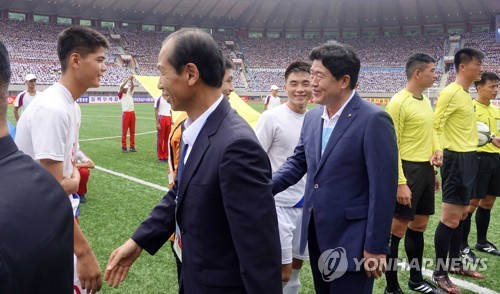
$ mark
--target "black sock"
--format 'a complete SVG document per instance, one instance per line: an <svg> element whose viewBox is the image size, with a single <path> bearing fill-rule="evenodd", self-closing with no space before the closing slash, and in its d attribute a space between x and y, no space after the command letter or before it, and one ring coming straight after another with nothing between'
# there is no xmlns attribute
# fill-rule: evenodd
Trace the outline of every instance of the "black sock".
<svg viewBox="0 0 500 294"><path fill-rule="evenodd" d="M463 226L462 238L461 243L461 249L463 249L467 247L469 247L468 241L468 237L470 232L471 225L471 221L472 213L468 213L467 217L463 222L462 220Z"/></svg>
<svg viewBox="0 0 500 294"><path fill-rule="evenodd" d="M400 288L398 281L397 272L397 265L398 251L399 245L401 238L392 234L391 237L391 241L390 254L388 257L388 269L385 274L386 278L387 286L387 291L392 292Z"/></svg>
<svg viewBox="0 0 500 294"><path fill-rule="evenodd" d="M410 280L415 283L423 281L422 272L421 273L422 262L424 247L424 236L423 232L415 231L408 228L405 237L405 248L408 259L408 261L411 265L410 270Z"/></svg>
<svg viewBox="0 0 500 294"><path fill-rule="evenodd" d="M450 243L454 230L441 222L439 222L435 233L434 240L436 259L435 275L441 275L446 274L446 261L448 254Z"/></svg>
<svg viewBox="0 0 500 294"><path fill-rule="evenodd" d="M460 221L459 225L454 230L451 239L449 249L449 262L450 266L454 267L459 266L461 265L460 252L462 236L463 236L463 225L464 221Z"/></svg>
<svg viewBox="0 0 500 294"><path fill-rule="evenodd" d="M477 238L477 243L482 244L486 244L487 242L487 233L490 221L491 213L491 209L486 209L479 207L477 209L475 220L476 218Z"/></svg>

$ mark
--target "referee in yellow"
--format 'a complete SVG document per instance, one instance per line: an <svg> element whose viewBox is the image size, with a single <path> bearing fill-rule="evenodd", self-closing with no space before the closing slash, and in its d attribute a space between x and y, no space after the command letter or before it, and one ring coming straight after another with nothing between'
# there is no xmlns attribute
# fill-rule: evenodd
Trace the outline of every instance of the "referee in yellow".
<svg viewBox="0 0 500 294"><path fill-rule="evenodd" d="M475 248L480 251L499 256L500 252L494 244L490 243L487 239L487 233L490 221L491 210L498 195L500 197L500 148L490 143L478 148L477 152L478 162L478 173L476 179L476 193L474 199L471 200L467 217L464 223L462 245L462 257L470 262L479 262L475 255L469 246L468 239L471 223L471 217L477 207L476 219L477 235L477 241ZM497 96L499 88L499 76L492 72L483 72L481 76L481 80L475 83L478 94L477 99L473 101L477 120L486 124L494 135L498 136L498 123L500 119L500 109L489 102Z"/></svg>
<svg viewBox="0 0 500 294"><path fill-rule="evenodd" d="M462 236L462 221L466 218L470 201L473 197L477 170L477 158L476 151L478 143L477 128L473 102L468 90L472 83L480 80L483 69L482 63L484 56L481 51L470 48L464 48L455 52L454 63L457 74L455 81L443 89L438 98L435 111L434 126L443 148L444 163L441 169L442 183L442 212L439 224L436 229L434 241L436 257L435 270L432 277L435 283L447 293L462 293L449 279L447 271L446 260L449 253L450 261L448 272L465 275L479 279L484 278L480 273L467 269L460 259L460 247Z"/></svg>
<svg viewBox="0 0 500 294"><path fill-rule="evenodd" d="M406 233L404 246L411 265L408 286L411 290L423 293L439 293L434 285L423 279L421 269L424 246L424 232L428 224L429 216L434 214L435 191L439 189L439 184L432 165L441 166L443 153L440 148L439 141L433 129L434 116L430 100L423 94L424 90L432 86L436 79L434 58L426 54L417 53L410 56L406 64L406 75L408 81L406 87L392 97L386 109L393 119L395 131L398 143L399 157L399 174L397 196L397 201L394 213L391 230L391 245L389 257L389 268L386 273L386 283L385 294L403 293L399 285L397 275L397 263L399 242Z"/></svg>

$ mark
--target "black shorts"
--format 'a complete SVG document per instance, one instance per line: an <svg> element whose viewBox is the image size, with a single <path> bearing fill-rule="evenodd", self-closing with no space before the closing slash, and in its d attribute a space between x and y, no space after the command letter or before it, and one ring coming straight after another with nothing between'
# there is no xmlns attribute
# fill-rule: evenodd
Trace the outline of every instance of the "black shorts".
<svg viewBox="0 0 500 294"><path fill-rule="evenodd" d="M443 155L443 166L441 167L442 185L442 202L456 205L467 206L470 204L470 200L475 196L475 187L478 165L477 154L475 151L469 152L456 152L448 150L444 150Z"/></svg>
<svg viewBox="0 0 500 294"><path fill-rule="evenodd" d="M477 152L478 164L478 170L476 178L476 191L475 198L484 199L487 195L494 196L500 196L500 154L495 153Z"/></svg>
<svg viewBox="0 0 500 294"><path fill-rule="evenodd" d="M405 205L402 205L396 202L396 205L394 213L394 217L410 220L414 220L414 215L433 215L435 212L435 196L434 192L435 182L435 175L433 166L431 166L429 162L411 162L402 160L402 165L404 174L407 180L407 184L412 193L411 208Z"/></svg>

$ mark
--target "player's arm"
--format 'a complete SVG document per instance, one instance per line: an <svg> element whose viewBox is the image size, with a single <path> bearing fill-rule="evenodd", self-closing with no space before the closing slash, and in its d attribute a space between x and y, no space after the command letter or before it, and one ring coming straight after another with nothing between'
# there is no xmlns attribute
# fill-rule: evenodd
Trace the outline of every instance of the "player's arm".
<svg viewBox="0 0 500 294"><path fill-rule="evenodd" d="M75 163L75 167L78 168L94 168L95 166L94 162L90 159L87 160L89 161L83 162L79 162Z"/></svg>
<svg viewBox="0 0 500 294"><path fill-rule="evenodd" d="M22 95L18 95L16 98L16 99L14 103L14 108L13 110L16 121L19 121L20 116L19 112L19 108L23 105L20 105L20 96Z"/></svg>
<svg viewBox="0 0 500 294"><path fill-rule="evenodd" d="M441 146L437 133L434 128L433 131L432 136L433 150L433 154L429 160L430 164L435 166L438 167L442 166L443 160L443 154Z"/></svg>
<svg viewBox="0 0 500 294"><path fill-rule="evenodd" d="M401 205L405 205L411 208L411 202L412 194L407 184L407 180L404 174L402 166L402 162L400 150L401 138L405 128L406 114L406 109L403 104L402 106L400 101L393 97L388 104L386 109L387 113L391 116L394 126L398 147L398 181L397 198L397 202Z"/></svg>
<svg viewBox="0 0 500 294"><path fill-rule="evenodd" d="M122 93L123 93L123 90L125 86L129 80L130 79L129 77L123 81L120 86L119 92ZM121 96L120 97L121 99Z"/></svg>
<svg viewBox="0 0 500 294"><path fill-rule="evenodd" d="M256 136L259 142L266 153L268 152L272 145L275 134L275 129L274 122L273 118L269 114L265 112L259 118L255 131Z"/></svg>
<svg viewBox="0 0 500 294"><path fill-rule="evenodd" d="M159 102L161 98L161 96L160 96L155 103L154 108L154 115L155 119L156 127L157 130L161 130L161 126L159 120L158 121L159 106Z"/></svg>
<svg viewBox="0 0 500 294"><path fill-rule="evenodd" d="M132 74L129 78L130 82L130 87L131 95L134 90L134 83L133 79L134 81L134 77Z"/></svg>
<svg viewBox="0 0 500 294"><path fill-rule="evenodd" d="M83 289L85 289L90 293L94 293L100 290L102 284L101 277L101 273L98 262L94 254L79 225L75 218L74 223L74 252L77 258L77 274Z"/></svg>
<svg viewBox="0 0 500 294"><path fill-rule="evenodd" d="M439 142L443 142L441 137L443 132L444 125L445 126L447 121L450 116L455 110L456 106L451 99L453 97L448 93L444 91L439 94L434 114L434 130Z"/></svg>
<svg viewBox="0 0 500 294"><path fill-rule="evenodd" d="M265 99L263 111L262 112L266 111L268 107L268 105L270 101L270 96L267 96Z"/></svg>
<svg viewBox="0 0 500 294"><path fill-rule="evenodd" d="M73 173L71 177L69 178L63 176L63 161L57 161L50 159L40 159L40 164L50 172L61 184L64 190L68 195L77 192L78 190L80 180L80 176L77 170Z"/></svg>

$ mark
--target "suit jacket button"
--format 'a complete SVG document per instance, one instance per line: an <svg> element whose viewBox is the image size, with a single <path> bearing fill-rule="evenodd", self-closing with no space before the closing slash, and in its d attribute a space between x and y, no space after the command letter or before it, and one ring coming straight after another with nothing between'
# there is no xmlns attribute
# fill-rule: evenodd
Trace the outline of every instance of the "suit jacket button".
<svg viewBox="0 0 500 294"><path fill-rule="evenodd" d="M311 207L308 209L309 213L312 213L313 209L313 207Z"/></svg>
<svg viewBox="0 0 500 294"><path fill-rule="evenodd" d="M319 187L318 183L317 185L316 183L314 186L315 189L318 189Z"/></svg>
<svg viewBox="0 0 500 294"><path fill-rule="evenodd" d="M181 235L184 235L185 233L185 232L182 228L180 231Z"/></svg>

